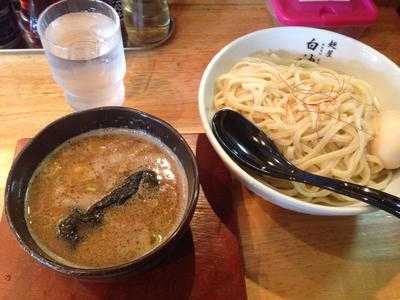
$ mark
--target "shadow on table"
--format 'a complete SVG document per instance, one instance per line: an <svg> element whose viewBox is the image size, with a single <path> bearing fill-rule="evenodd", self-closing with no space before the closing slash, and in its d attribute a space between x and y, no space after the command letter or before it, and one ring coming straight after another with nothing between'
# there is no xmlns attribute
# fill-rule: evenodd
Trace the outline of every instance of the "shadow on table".
<svg viewBox="0 0 400 300"><path fill-rule="evenodd" d="M247 192L253 202L247 205L253 206L252 211L257 213L257 225L253 217L244 212L240 227L247 227L261 242L256 245L248 242L246 246L250 248L253 254L245 263L251 267L246 268L246 275L265 289L282 297L287 297L291 299L367 299L372 298L383 288L400 272L400 246L396 240L400 239L400 234L396 233L389 234L383 229L379 232L379 224L386 225L382 218L387 217L385 213L370 214L357 217L332 217L314 216L292 212L269 203L252 194ZM400 221L391 219L396 224L399 229Z"/></svg>
<svg viewBox="0 0 400 300"><path fill-rule="evenodd" d="M232 179L224 164L213 149L208 139L205 134L199 134L196 146L196 158L199 171L199 180L202 188L207 200L212 208L214 212L233 234L237 235L238 230L237 225L237 206L236 199L233 194L232 185Z"/></svg>

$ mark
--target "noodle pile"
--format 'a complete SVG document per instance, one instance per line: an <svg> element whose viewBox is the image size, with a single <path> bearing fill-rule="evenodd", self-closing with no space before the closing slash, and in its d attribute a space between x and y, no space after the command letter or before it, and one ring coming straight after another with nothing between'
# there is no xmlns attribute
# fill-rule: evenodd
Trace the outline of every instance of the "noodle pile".
<svg viewBox="0 0 400 300"><path fill-rule="evenodd" d="M391 179L392 173L384 168L380 159L369 152L368 144L374 137L373 119L378 113L379 103L372 93L371 88L366 82L334 71L304 60L292 60L283 64L281 58L274 54L270 55L263 54L242 59L229 72L222 75L217 79L214 103L216 109L229 108L238 111L254 123L271 137L286 157L299 168L316 174L344 180L379 189L385 188ZM284 193L309 202L340 206L356 203L356 200L325 190L300 183L272 179L268 179L269 183Z"/></svg>

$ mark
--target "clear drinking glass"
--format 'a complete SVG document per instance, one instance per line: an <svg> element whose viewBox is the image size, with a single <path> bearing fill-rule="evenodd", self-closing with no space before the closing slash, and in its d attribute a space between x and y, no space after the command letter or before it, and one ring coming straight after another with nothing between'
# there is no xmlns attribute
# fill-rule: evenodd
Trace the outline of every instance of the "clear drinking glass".
<svg viewBox="0 0 400 300"><path fill-rule="evenodd" d="M55 80L58 84L64 88L64 92L67 102L76 110L80 110L109 105L122 105L125 93L123 80L126 70L126 65L120 27L120 20L116 11L106 3L94 0L64 0L49 6L40 16L38 22L38 31Z"/></svg>

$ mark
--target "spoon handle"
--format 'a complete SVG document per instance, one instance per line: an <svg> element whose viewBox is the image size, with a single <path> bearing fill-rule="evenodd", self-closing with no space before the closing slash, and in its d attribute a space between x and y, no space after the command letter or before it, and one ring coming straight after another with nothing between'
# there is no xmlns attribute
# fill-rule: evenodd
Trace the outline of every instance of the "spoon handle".
<svg viewBox="0 0 400 300"><path fill-rule="evenodd" d="M292 173L293 176L289 179L296 181L312 185L354 198L363 202L370 204L388 212L400 218L400 198L382 191L352 183L317 175L298 169Z"/></svg>

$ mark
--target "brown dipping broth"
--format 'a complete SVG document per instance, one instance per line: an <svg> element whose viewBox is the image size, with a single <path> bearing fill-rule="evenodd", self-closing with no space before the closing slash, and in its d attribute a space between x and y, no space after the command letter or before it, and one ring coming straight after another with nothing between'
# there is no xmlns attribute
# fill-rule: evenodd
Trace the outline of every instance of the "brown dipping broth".
<svg viewBox="0 0 400 300"><path fill-rule="evenodd" d="M76 137L64 143L52 152L39 166L31 180L28 188L25 212L28 228L36 243L50 256L64 264L82 268L99 268L120 265L142 256L153 249L172 234L177 227L185 209L187 196L187 180L180 162L170 149L154 138L147 136L143 133L125 129L99 129ZM157 173L160 185L158 189L150 191L142 188L121 206L112 206L106 209L101 225L84 227L80 232L83 237L74 249L68 242L57 237L57 228L60 221L71 213L72 209L77 207L85 210L112 190L128 176L141 169L151 169Z"/></svg>

